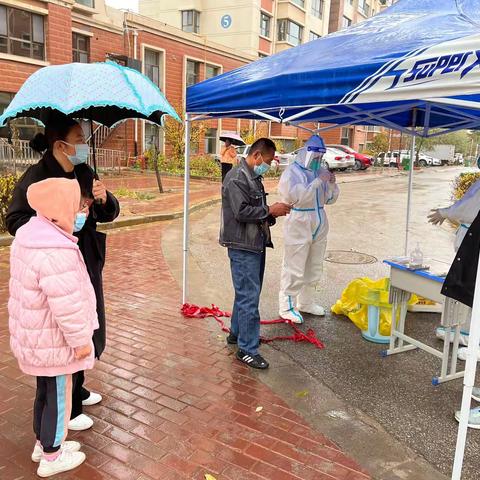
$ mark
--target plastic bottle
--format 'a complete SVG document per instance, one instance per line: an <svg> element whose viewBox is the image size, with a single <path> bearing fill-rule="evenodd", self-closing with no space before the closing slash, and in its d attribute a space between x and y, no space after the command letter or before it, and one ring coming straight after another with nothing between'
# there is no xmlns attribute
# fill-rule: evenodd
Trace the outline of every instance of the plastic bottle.
<svg viewBox="0 0 480 480"><path fill-rule="evenodd" d="M410 261L410 266L415 267L419 267L423 266L423 253L420 248L420 244L418 243L417 243L416 248L411 252Z"/></svg>

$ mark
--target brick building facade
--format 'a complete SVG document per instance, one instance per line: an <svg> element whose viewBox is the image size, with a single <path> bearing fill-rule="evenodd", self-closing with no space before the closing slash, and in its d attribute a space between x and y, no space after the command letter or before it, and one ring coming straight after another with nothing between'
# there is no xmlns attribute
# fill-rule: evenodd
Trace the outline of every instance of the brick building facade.
<svg viewBox="0 0 480 480"><path fill-rule="evenodd" d="M111 59L142 70L164 93L171 104L181 113L184 109L187 86L241 66L258 58L213 42L193 33L189 33L151 18L110 8L101 0L0 0L0 113L30 74L43 66L73 62L97 62ZM125 152L129 158L140 154L153 145L168 155L171 149L165 142L163 130L146 122L129 120L112 130L105 129L97 135L97 147ZM292 150L302 141L309 137L309 132L284 125L223 119L206 122L204 134L194 151L200 154L217 153L220 147L218 139L221 131L252 129L278 140L286 151ZM324 135L327 143L335 144L344 143L360 150L366 149L373 136L372 132L358 127L329 129ZM21 139L31 139L40 127L29 119L19 119L16 124ZM271 0L262 0L263 8L273 8ZM4 128L0 130L0 141L8 135L8 129Z"/></svg>
<svg viewBox="0 0 480 480"><path fill-rule="evenodd" d="M26 0L20 1L0 0L0 111L2 111L27 78L38 69L44 66L67 63L74 61L95 62L111 59L139 68L156 83L166 95L170 103L180 112L184 109L186 88L188 84L231 70L254 60L250 57L229 51L226 47L205 41L197 36L190 34L148 18L110 8L101 0L83 0L76 2L72 0ZM164 143L163 130L145 122L129 120L116 128L103 134L100 148L126 151L130 157L145 150L153 143L162 151L169 153L169 147ZM250 123L245 121L241 124L235 120L220 120L207 123L206 138L202 138L197 148L198 153L216 153L219 147L218 137L221 129L236 130L249 127ZM21 139L30 139L40 129L32 120L22 119L16 122ZM8 134L7 129L0 129L0 135L5 138ZM136 59L139 63L131 63ZM23 45L18 39L23 39Z"/></svg>

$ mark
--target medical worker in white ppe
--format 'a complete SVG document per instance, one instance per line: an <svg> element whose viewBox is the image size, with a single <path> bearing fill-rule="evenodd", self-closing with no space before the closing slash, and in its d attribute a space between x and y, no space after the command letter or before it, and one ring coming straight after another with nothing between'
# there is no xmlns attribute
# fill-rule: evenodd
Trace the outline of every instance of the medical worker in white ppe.
<svg viewBox="0 0 480 480"><path fill-rule="evenodd" d="M480 211L480 180L476 180L465 193L462 198L447 208L433 209L428 217L430 223L434 225L441 225L446 219L459 225L456 234L454 247L457 252L470 226ZM470 320L462 326L459 343L467 347L470 327ZM437 327L436 332L437 339L445 340L445 327ZM466 361L466 348L460 348L458 352L458 357L462 360ZM476 164L480 167L480 162ZM453 343L453 335L451 339Z"/></svg>
<svg viewBox="0 0 480 480"><path fill-rule="evenodd" d="M326 314L324 308L317 302L316 287L322 276L324 258L327 244L328 224L324 206L335 203L339 195L339 191L334 174L322 166L322 158L326 151L323 139L317 135L313 135L299 151L294 162L288 166L281 177L278 189L283 202L293 205L291 212L287 217L284 224L284 254L279 297L279 314L281 318L290 320L295 323L303 323L301 312L322 316Z"/></svg>

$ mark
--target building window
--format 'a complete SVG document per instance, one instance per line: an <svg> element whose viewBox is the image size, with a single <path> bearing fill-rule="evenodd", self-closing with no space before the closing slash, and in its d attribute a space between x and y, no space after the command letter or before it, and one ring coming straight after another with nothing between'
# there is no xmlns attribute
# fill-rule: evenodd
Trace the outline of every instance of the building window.
<svg viewBox="0 0 480 480"><path fill-rule="evenodd" d="M309 41L313 41L319 39L320 37L321 36L312 31L310 31L309 37Z"/></svg>
<svg viewBox="0 0 480 480"><path fill-rule="evenodd" d="M312 0L311 12L313 16L317 17L318 18L322 18L323 14L323 7L324 1L322 0Z"/></svg>
<svg viewBox="0 0 480 480"><path fill-rule="evenodd" d="M342 28L347 28L351 26L352 24L352 20L345 16L343 16L342 24Z"/></svg>
<svg viewBox="0 0 480 480"><path fill-rule="evenodd" d="M72 35L72 52L73 62L84 63L89 63L89 37L80 34L74 33Z"/></svg>
<svg viewBox="0 0 480 480"><path fill-rule="evenodd" d="M4 6L0 6L0 52L15 55L41 60L45 59L44 20L42 16L18 9Z"/></svg>
<svg viewBox="0 0 480 480"><path fill-rule="evenodd" d="M147 77L156 85L160 88L161 86L160 66L161 58L161 54L160 52L148 49L144 49L144 72Z"/></svg>
<svg viewBox="0 0 480 480"><path fill-rule="evenodd" d="M194 85L199 82L200 78L199 71L200 73L200 63L192 60L187 60L186 77L186 83L187 87Z"/></svg>
<svg viewBox="0 0 480 480"><path fill-rule="evenodd" d="M76 0L76 3L92 8L96 7L95 6L95 4L94 0Z"/></svg>
<svg viewBox="0 0 480 480"><path fill-rule="evenodd" d="M24 117L24 118L15 119L10 122L12 127L18 131L18 138L21 140L30 140L38 133L43 132L43 127L42 127L32 119ZM14 96L14 93L0 92L0 116L10 103ZM0 137L6 138L9 136L10 132L8 127L2 127L0 130Z"/></svg>
<svg viewBox="0 0 480 480"><path fill-rule="evenodd" d="M366 2L366 0L358 0L358 9L364 16L368 16L370 7L369 6Z"/></svg>
<svg viewBox="0 0 480 480"><path fill-rule="evenodd" d="M303 0L291 0L292 2L293 3L303 8L305 7L305 1Z"/></svg>
<svg viewBox="0 0 480 480"><path fill-rule="evenodd" d="M351 129L347 127L348 128L341 128L341 144L343 145L350 146L351 134Z"/></svg>
<svg viewBox="0 0 480 480"><path fill-rule="evenodd" d="M205 135L205 153L208 154L213 154L217 153L217 129L215 128L210 128L206 130Z"/></svg>
<svg viewBox="0 0 480 480"><path fill-rule="evenodd" d="M261 34L263 37L270 38L270 33L271 17L264 13L261 13L261 17L260 28Z"/></svg>
<svg viewBox="0 0 480 480"><path fill-rule="evenodd" d="M205 72L205 78L208 79L218 76L220 73L220 67L215 66L211 65L206 65Z"/></svg>
<svg viewBox="0 0 480 480"><path fill-rule="evenodd" d="M299 25L287 19L282 19L278 21L278 41L285 41L289 43L294 46L301 44L302 40L303 28Z"/></svg>
<svg viewBox="0 0 480 480"><path fill-rule="evenodd" d="M182 30L186 32L193 33L199 33L200 29L200 12L193 10L187 10L181 12L182 16Z"/></svg>

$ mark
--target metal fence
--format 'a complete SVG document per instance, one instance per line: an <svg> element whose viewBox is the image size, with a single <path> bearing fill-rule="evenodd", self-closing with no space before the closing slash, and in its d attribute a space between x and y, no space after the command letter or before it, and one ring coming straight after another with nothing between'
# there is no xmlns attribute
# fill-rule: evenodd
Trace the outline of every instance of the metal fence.
<svg viewBox="0 0 480 480"><path fill-rule="evenodd" d="M15 141L14 144L10 144L6 139L0 138L0 172L12 172L16 174L22 172L31 165L37 163L41 156L30 147L28 141L24 140ZM95 150L97 167L100 170L111 170L120 172L122 168L127 167L127 156L124 151L98 148ZM89 163L93 167L93 159L92 150L90 150Z"/></svg>
<svg viewBox="0 0 480 480"><path fill-rule="evenodd" d="M0 139L0 170L15 173L23 171L29 166L38 162L40 155L32 149L30 147L28 141L22 140L17 141L12 145L5 139Z"/></svg>

